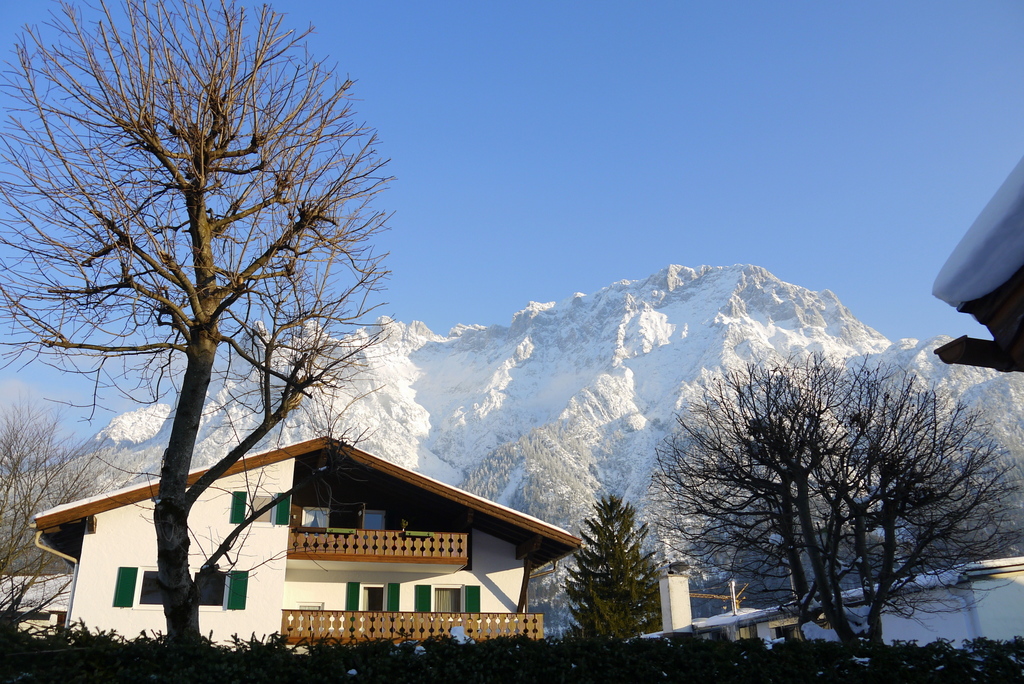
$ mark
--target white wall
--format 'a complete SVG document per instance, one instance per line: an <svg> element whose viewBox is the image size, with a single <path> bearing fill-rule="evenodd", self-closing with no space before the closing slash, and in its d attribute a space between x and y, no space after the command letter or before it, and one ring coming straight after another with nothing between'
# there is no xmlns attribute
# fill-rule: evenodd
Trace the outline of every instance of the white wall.
<svg viewBox="0 0 1024 684"><path fill-rule="evenodd" d="M981 636L977 622L976 606L972 592L968 589L959 589L954 587L934 589L927 592L934 600L922 604L915 610L913 617L901 617L890 612L882 612L882 628L883 640L887 643L898 641L915 641L922 645L941 639L949 640L958 646L964 639L973 639Z"/></svg>
<svg viewBox="0 0 1024 684"><path fill-rule="evenodd" d="M927 592L936 599L915 613L915 619L900 618L887 614L883 616L883 636L887 642L898 640L916 640L920 643L927 643L939 638L951 640L958 645L962 640L982 637L1007 641L1024 634L1024 575L1018 574L992 578L976 579L970 584L970 588L963 587L938 589Z"/></svg>
<svg viewBox="0 0 1024 684"><path fill-rule="evenodd" d="M974 583L975 593L978 603L978 619L982 636L992 639L1009 640L1017 636L1024 636L1024 573L1014 576L997 577Z"/></svg>
<svg viewBox="0 0 1024 684"><path fill-rule="evenodd" d="M130 637L142 632L166 632L166 626L161 605L138 605L138 595L144 570L156 570L156 540L152 522L152 501L135 504L96 515L96 533L85 535L69 621L84 621L89 628L111 630ZM285 551L289 527L255 522L247 531L237 553L230 554L237 562L230 568L222 561L221 570L249 570L247 604L244 610L227 610L221 607L204 606L199 609L201 630L219 640L227 640L234 634L263 636L280 630L282 597L285 578ZM192 537L190 563L193 573L197 572L209 553L234 527L230 522L231 492L246 491L253 495L271 496L291 488L293 461L287 461L222 479L194 505L190 518ZM115 608L113 602L117 574L120 567L139 567L135 605L131 608Z"/></svg>

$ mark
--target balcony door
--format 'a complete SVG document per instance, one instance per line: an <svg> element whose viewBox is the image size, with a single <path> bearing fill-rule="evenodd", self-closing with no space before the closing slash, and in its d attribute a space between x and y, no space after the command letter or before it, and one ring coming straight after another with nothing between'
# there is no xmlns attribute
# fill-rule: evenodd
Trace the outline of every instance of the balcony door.
<svg viewBox="0 0 1024 684"><path fill-rule="evenodd" d="M385 591L383 586L362 586L362 609L365 611L376 612L380 612L384 611L385 599Z"/></svg>

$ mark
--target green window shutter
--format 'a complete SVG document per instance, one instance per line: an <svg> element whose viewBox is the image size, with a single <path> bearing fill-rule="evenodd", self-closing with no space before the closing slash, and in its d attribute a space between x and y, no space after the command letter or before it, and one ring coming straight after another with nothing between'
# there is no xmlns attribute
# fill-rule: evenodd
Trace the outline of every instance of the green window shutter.
<svg viewBox="0 0 1024 684"><path fill-rule="evenodd" d="M115 607L132 607L134 603L135 592L138 574L138 568L134 567L119 567L117 575L113 605Z"/></svg>
<svg viewBox="0 0 1024 684"><path fill-rule="evenodd" d="M481 588L477 585L467 585L465 588L465 610L469 613L480 613L480 594Z"/></svg>
<svg viewBox="0 0 1024 684"><path fill-rule="evenodd" d="M246 603L248 576L248 571L231 571L229 574L227 610L244 610L246 607Z"/></svg>
<svg viewBox="0 0 1024 684"><path fill-rule="evenodd" d="M290 517L290 497L286 497L276 504L274 519L274 524L279 525L288 525Z"/></svg>
<svg viewBox="0 0 1024 684"><path fill-rule="evenodd" d="M238 524L243 522L246 516L246 504L247 496L246 492L233 492L230 516L230 522L233 524Z"/></svg>
<svg viewBox="0 0 1024 684"><path fill-rule="evenodd" d="M345 610L350 611L359 611L360 591L360 584L357 582L348 582L347 585Z"/></svg>
<svg viewBox="0 0 1024 684"><path fill-rule="evenodd" d="M397 583L389 583L387 586L386 610L390 612L396 612L400 610L400 585Z"/></svg>
<svg viewBox="0 0 1024 684"><path fill-rule="evenodd" d="M415 585L414 594L415 604L414 608L416 612L430 612L431 608L431 586L427 585Z"/></svg>

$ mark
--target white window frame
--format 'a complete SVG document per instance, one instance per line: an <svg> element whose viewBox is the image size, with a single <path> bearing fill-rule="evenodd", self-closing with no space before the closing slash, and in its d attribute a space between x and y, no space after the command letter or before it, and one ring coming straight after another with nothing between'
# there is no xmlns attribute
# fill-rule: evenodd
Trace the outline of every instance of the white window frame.
<svg viewBox="0 0 1024 684"><path fill-rule="evenodd" d="M431 608L431 612L448 612L454 614L460 614L465 612L465 585L445 584L432 585ZM442 611L438 609L438 598L437 589L450 590L456 590L458 598L459 604L458 610L454 611Z"/></svg>

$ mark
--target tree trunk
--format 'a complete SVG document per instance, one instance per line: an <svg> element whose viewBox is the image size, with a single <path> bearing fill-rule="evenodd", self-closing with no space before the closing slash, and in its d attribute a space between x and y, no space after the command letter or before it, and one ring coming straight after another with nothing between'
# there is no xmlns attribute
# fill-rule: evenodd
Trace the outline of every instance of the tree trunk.
<svg viewBox="0 0 1024 684"><path fill-rule="evenodd" d="M153 513L157 539L157 561L159 582L162 595L168 636L173 640L199 639L201 635L198 610L199 602L198 590L191 576L189 565L189 552L190 544L188 522L190 504L186 499L187 479L216 355L216 342L209 337L197 336L188 350L188 362L182 383L167 449L164 454L158 499Z"/></svg>
<svg viewBox="0 0 1024 684"><path fill-rule="evenodd" d="M807 547L807 552L823 613L834 631L843 643L850 643L858 640L850 625L841 603L842 596L839 587L835 587L828 573L818 545L820 541L814 517L810 509L810 493L806 481L797 481L798 493L796 504ZM806 478L806 473L801 474Z"/></svg>
<svg viewBox="0 0 1024 684"><path fill-rule="evenodd" d="M190 575L189 560L188 511L161 497L155 508L154 519L157 536L157 555L158 575L163 601L168 636L173 640L184 640L197 638L201 635L198 610L198 591Z"/></svg>

